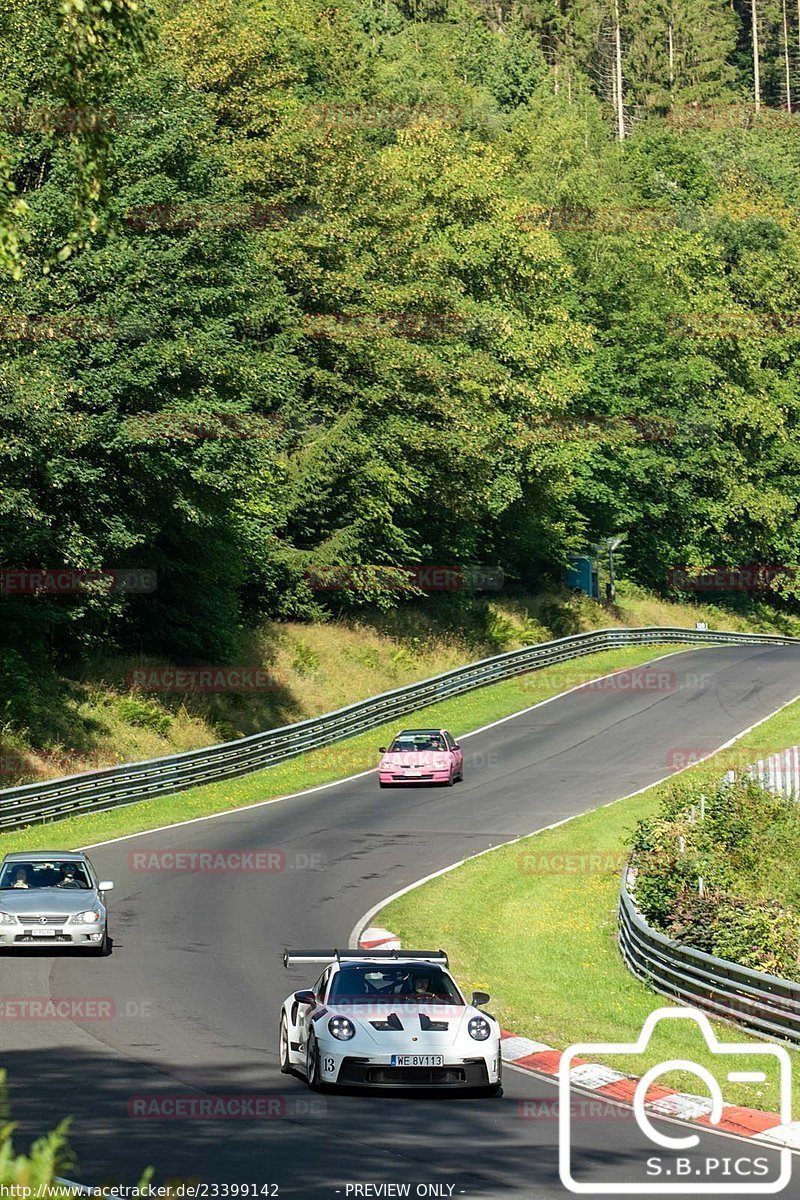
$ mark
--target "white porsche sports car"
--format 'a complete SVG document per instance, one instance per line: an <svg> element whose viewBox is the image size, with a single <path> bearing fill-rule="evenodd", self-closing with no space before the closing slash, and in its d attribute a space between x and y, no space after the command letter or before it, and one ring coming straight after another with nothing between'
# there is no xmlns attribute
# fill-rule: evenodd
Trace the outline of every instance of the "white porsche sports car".
<svg viewBox="0 0 800 1200"><path fill-rule="evenodd" d="M291 951L284 952L284 967L322 963L323 969L312 989L293 992L282 1005L279 1033L280 1070L285 1073L301 1072L313 1090L333 1086L462 1089L493 1096L501 1091L500 1027L497 1021L478 1007L491 999L487 993L474 992L468 1004L448 971L447 955L442 951Z"/></svg>

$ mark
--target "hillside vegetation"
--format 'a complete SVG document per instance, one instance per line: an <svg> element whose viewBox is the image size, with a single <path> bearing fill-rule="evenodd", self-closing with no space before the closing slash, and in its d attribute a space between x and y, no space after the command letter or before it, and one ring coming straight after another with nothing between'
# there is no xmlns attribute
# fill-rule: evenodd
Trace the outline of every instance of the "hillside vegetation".
<svg viewBox="0 0 800 1200"><path fill-rule="evenodd" d="M344 0L203 0L142 6L128 0L20 1L0 11L0 66L6 118L0 125L0 710L7 744L132 754L234 732L331 704L463 657L461 616L431 617L438 646L419 655L405 643L386 648L357 633L362 660L373 648L381 667L357 662L343 674L308 669L328 638L395 611L399 623L436 607L417 571L439 563L491 568L528 593L559 585L569 555L608 535L625 532L621 573L669 600L686 599L683 569L761 565L777 622L797 612L798 370L800 135L794 119L776 120L785 76L774 12L760 11L764 109L757 118L742 108L752 93L750 6L710 0L675 11L633 0L621 3L623 82L611 82L612 13L591 0L569 6L464 0ZM176 713L155 699L119 704L126 663L228 664L242 659L279 665L288 687L257 706ZM30 574L66 570L98 573L52 584ZM497 647L490 630L476 648Z"/></svg>

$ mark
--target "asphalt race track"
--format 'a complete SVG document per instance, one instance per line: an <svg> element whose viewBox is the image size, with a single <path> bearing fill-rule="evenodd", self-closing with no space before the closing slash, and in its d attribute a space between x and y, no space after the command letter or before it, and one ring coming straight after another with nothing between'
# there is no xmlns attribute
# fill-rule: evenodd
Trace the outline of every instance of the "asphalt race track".
<svg viewBox="0 0 800 1200"><path fill-rule="evenodd" d="M91 853L101 876L116 880L111 902L114 953L107 959L77 958L37 949L0 958L3 997L104 998L103 1017L94 1021L2 1020L2 1066L8 1071L10 1108L20 1149L67 1113L75 1114L71 1140L79 1160L70 1175L85 1182L136 1182L143 1167L155 1164L157 1181L176 1176L221 1183L277 1184L279 1196L316 1198L357 1195L347 1184L411 1184L437 1184L432 1194L509 1200L566 1196L558 1175L556 1119L526 1119L521 1100L556 1101L555 1085L507 1069L502 1099L309 1093L300 1079L279 1075L276 1051L278 1007L290 990L313 983L314 974L282 969L282 947L344 946L357 920L383 897L454 861L648 785L668 774L678 754L710 751L800 693L800 647L728 646L674 654L658 665L676 671L677 688L658 691L580 689L464 740L465 781L452 789L381 791L373 774L275 803L97 847ZM580 1121L576 1126L576 1170L586 1178L621 1182L650 1152L631 1118L621 1110L614 1119ZM283 869L266 872L141 871L143 851L280 851ZM199 1095L268 1097L271 1119L194 1120L136 1116L155 1097L166 1111L171 1097L195 1098ZM714 1157L753 1152L740 1141L709 1134L700 1147ZM778 1155L762 1151L773 1166Z"/></svg>

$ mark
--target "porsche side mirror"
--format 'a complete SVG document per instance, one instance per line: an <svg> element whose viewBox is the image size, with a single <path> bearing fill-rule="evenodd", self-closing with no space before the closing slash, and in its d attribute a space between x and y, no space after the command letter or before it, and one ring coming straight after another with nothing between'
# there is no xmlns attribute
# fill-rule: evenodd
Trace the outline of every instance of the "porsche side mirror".
<svg viewBox="0 0 800 1200"><path fill-rule="evenodd" d="M297 1003L311 1006L315 1006L317 1002L314 992L310 990L301 990L294 993L294 998Z"/></svg>
<svg viewBox="0 0 800 1200"><path fill-rule="evenodd" d="M472 1000L471 1002L473 1006L478 1007L489 1002L490 998L489 994L483 991L474 991L472 995Z"/></svg>
<svg viewBox="0 0 800 1200"><path fill-rule="evenodd" d="M383 754L387 753L387 749L384 745L384 747L379 747L378 750L379 753Z"/></svg>

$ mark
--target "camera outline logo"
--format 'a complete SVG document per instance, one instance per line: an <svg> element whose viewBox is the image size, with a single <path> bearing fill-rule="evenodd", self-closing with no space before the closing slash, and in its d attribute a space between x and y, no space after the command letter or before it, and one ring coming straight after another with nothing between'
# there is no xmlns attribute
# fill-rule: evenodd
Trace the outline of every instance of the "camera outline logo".
<svg viewBox="0 0 800 1200"><path fill-rule="evenodd" d="M572 1130L570 1120L571 1068L574 1059L602 1055L631 1055L646 1052L656 1026L663 1020L690 1020L698 1026L710 1051L722 1058L744 1056L777 1059L780 1075L780 1117L782 1126L791 1124L791 1061L786 1048L770 1043L731 1043L719 1041L707 1016L699 1009L662 1007L651 1013L645 1021L637 1041L632 1043L575 1043L561 1055L559 1070L559 1172L562 1185L573 1194L594 1195L619 1195L635 1193L649 1195L754 1195L774 1194L783 1190L792 1179L792 1152L788 1148L775 1146L780 1156L780 1174L779 1179L757 1183L738 1181L698 1183L695 1176L682 1183L627 1182L589 1183L574 1180L571 1171ZM710 1090L712 1107L704 1131L713 1133L722 1116L724 1104L721 1087L710 1070L687 1059L672 1059L660 1063L643 1074L637 1085L633 1103L633 1110L638 1127L648 1140L668 1152L683 1152L696 1148L701 1140L697 1134L673 1138L655 1129L645 1107L646 1092L657 1078L671 1071L682 1070L700 1078ZM761 1083L766 1077L763 1071L749 1072L726 1072L727 1082Z"/></svg>

